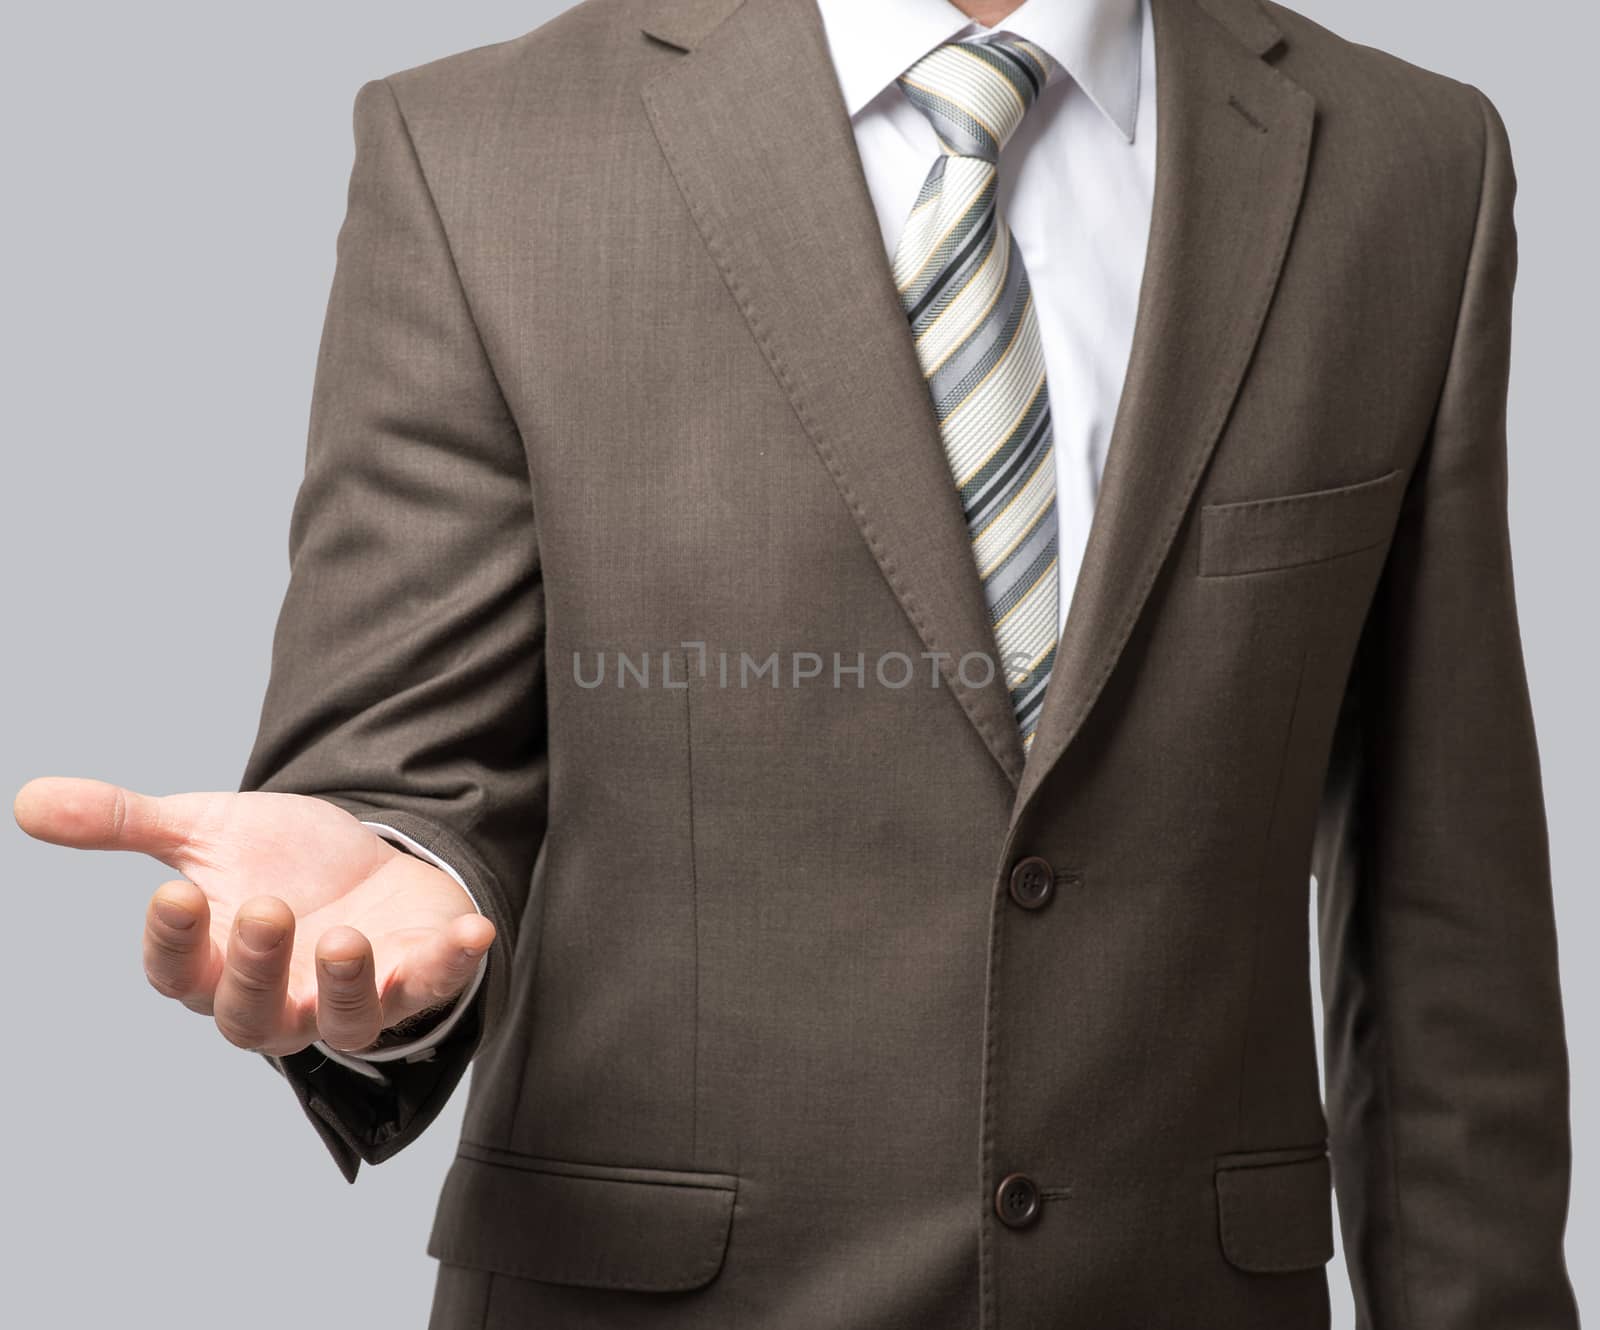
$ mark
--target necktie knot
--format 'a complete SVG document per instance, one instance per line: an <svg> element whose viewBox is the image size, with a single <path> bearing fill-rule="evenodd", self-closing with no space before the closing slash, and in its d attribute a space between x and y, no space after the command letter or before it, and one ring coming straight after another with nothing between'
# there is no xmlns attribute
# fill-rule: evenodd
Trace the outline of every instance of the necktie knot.
<svg viewBox="0 0 1600 1330"><path fill-rule="evenodd" d="M929 119L947 153L995 162L1056 67L1050 56L1035 44L1009 34L988 34L943 44L921 58L896 80L907 97Z"/></svg>

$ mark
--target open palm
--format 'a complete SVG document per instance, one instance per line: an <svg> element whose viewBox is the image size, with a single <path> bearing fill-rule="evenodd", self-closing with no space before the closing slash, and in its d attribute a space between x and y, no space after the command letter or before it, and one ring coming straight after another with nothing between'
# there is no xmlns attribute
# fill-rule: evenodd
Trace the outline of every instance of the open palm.
<svg viewBox="0 0 1600 1330"><path fill-rule="evenodd" d="M48 777L31 781L17 794L13 811L22 830L39 839L76 848L140 851L182 874L156 888L147 910L143 942L145 972L157 990L212 1018L230 1043L272 1054L294 1053L319 1038L335 1049L359 1050L374 1042L382 1030L453 997L468 983L495 930L452 876L388 843L346 811L321 798L282 793L190 793L155 798L97 780Z"/></svg>

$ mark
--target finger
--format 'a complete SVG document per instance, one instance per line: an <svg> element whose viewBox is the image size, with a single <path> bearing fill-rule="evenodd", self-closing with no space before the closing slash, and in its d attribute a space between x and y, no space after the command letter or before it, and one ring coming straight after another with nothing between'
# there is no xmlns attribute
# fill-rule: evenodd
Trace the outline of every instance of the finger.
<svg viewBox="0 0 1600 1330"><path fill-rule="evenodd" d="M143 960L146 977L157 991L196 1010L209 1013L212 994L220 974L223 959L210 934L210 908L204 893L193 883L182 879L162 884L153 895L147 909L143 941Z"/></svg>
<svg viewBox="0 0 1600 1330"><path fill-rule="evenodd" d="M382 1012L376 985L372 946L364 934L350 926L338 926L325 932L316 945L317 1025L320 1038L336 1050L359 1050L376 1041L383 1028Z"/></svg>
<svg viewBox="0 0 1600 1330"><path fill-rule="evenodd" d="M52 843L82 849L123 850L147 853L170 864L181 854L201 807L202 795L152 797L108 782L71 777L43 777L28 781L15 796L13 814L19 826L30 836Z"/></svg>
<svg viewBox="0 0 1600 1330"><path fill-rule="evenodd" d="M282 1038L295 919L291 908L275 896L256 896L241 905L228 940L226 959L214 996L214 1018L220 1032L231 1043L244 1048L276 1052L275 1043Z"/></svg>
<svg viewBox="0 0 1600 1330"><path fill-rule="evenodd" d="M383 1024L390 1025L460 993L474 975L495 934L494 925L483 915L468 913L453 920L446 927L431 930L419 940L409 930L383 995Z"/></svg>

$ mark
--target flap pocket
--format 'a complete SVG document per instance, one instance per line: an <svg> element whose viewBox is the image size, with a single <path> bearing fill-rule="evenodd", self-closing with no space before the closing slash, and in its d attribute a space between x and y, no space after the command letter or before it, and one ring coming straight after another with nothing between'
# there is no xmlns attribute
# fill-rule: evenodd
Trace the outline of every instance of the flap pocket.
<svg viewBox="0 0 1600 1330"><path fill-rule="evenodd" d="M1201 512L1199 576L1220 576L1264 571L1318 562L1373 547L1386 541L1392 532L1404 488L1405 472L1395 469L1375 478L1333 488L1253 500L1203 505Z"/></svg>
<svg viewBox="0 0 1600 1330"><path fill-rule="evenodd" d="M668 1292L692 1289L708 1283L721 1268L730 1232L737 1178L723 1174L581 1164L533 1157L462 1142L446 1180L426 1251L441 1261L532 1280L607 1289Z"/></svg>
<svg viewBox="0 0 1600 1330"><path fill-rule="evenodd" d="M1318 1149L1229 1154L1217 1157L1215 1175L1221 1245L1227 1260L1238 1269L1254 1272L1280 1272L1312 1268L1325 1264L1333 1255L1330 1166L1326 1153Z"/></svg>

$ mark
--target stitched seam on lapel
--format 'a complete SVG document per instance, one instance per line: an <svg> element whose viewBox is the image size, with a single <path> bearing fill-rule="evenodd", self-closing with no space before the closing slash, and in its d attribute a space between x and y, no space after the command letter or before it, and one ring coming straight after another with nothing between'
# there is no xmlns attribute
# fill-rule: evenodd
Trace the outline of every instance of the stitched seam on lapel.
<svg viewBox="0 0 1600 1330"><path fill-rule="evenodd" d="M1115 634L1100 670L1081 695L1065 727L1068 742L1061 745L1054 757L1065 751L1119 660L1127 640L1146 603L1149 591L1166 561L1176 531L1189 514L1198 480L1213 453L1216 441L1231 412L1255 354L1254 345L1241 361L1206 425L1207 445L1200 449L1186 479L1182 499L1157 544L1160 555L1149 560ZM1281 266L1297 219L1309 165L1314 118L1307 115L1301 135L1299 168L1293 186L1297 206L1284 209L1284 216L1272 244ZM1264 289L1243 326L1260 329L1279 285L1275 281L1262 284ZM1307 95L1275 68L1267 66L1277 78L1295 89L1297 96ZM1035 800L1045 784L1042 774L1029 794L1028 804ZM1240 324L1236 322L1230 332L1234 337Z"/></svg>
<svg viewBox="0 0 1600 1330"><path fill-rule="evenodd" d="M915 596L910 592L878 534L878 530L842 470L831 440L809 413L787 364L728 260L720 232L679 173L677 159L669 145L670 135L663 127L652 79L642 90L654 132L663 150L669 169L726 286L741 311L799 420L845 501L888 582L923 641L936 655L954 660L954 655L933 636ZM1013 769L999 735L968 701L968 689L953 666L944 674L949 688L1014 788L1020 783L1021 771Z"/></svg>

